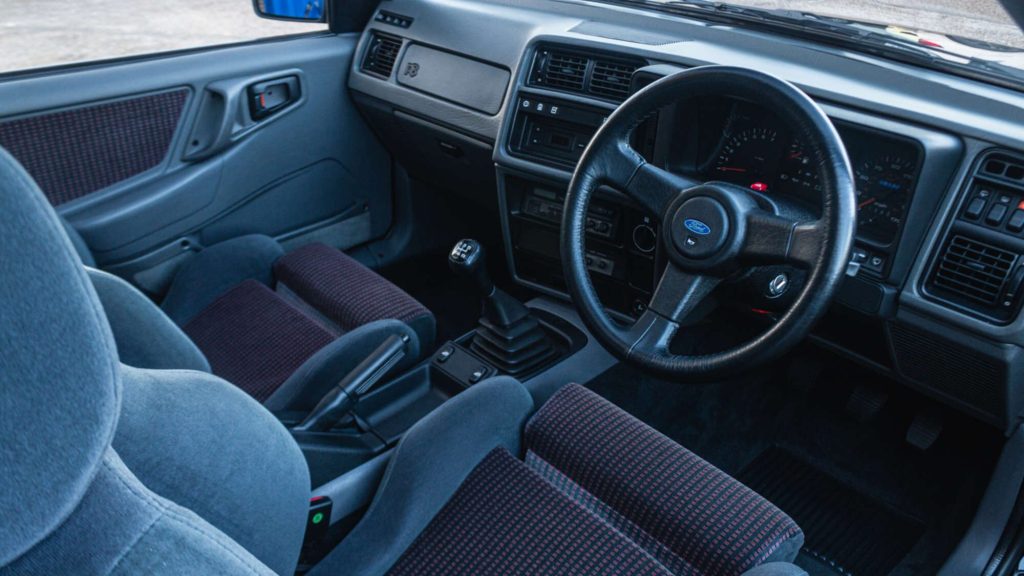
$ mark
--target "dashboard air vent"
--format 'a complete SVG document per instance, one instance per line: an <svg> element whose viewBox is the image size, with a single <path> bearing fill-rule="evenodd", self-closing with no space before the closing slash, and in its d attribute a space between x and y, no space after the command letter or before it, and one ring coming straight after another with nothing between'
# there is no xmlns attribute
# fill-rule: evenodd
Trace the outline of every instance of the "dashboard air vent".
<svg viewBox="0 0 1024 576"><path fill-rule="evenodd" d="M646 64L643 60L555 47L547 47L538 50L529 79L530 85L558 90L591 95L599 98L616 102L621 102L629 96L633 72Z"/></svg>
<svg viewBox="0 0 1024 576"><path fill-rule="evenodd" d="M981 165L979 171L982 175L1012 181L1016 183L1024 183L1024 161L1018 158L997 153L988 156Z"/></svg>
<svg viewBox="0 0 1024 576"><path fill-rule="evenodd" d="M619 101L625 100L629 96L632 76L637 67L633 65L606 61L596 60L594 64L590 85L590 92L596 95L607 97Z"/></svg>
<svg viewBox="0 0 1024 576"><path fill-rule="evenodd" d="M552 52L547 59L540 77L537 81L549 87L578 92L583 91L588 63L585 57L559 52Z"/></svg>
<svg viewBox="0 0 1024 576"><path fill-rule="evenodd" d="M1014 253L956 234L949 242L937 265L933 282L934 286L963 297L968 300L988 306L997 305L1017 257Z"/></svg>
<svg viewBox="0 0 1024 576"><path fill-rule="evenodd" d="M361 70L390 79L390 77L403 42L400 38L373 32L371 39L362 63Z"/></svg>

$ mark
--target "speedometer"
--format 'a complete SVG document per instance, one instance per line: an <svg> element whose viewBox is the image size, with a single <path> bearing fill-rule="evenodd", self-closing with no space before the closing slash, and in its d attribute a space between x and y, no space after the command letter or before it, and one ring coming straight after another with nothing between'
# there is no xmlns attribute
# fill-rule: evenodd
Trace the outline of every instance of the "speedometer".
<svg viewBox="0 0 1024 576"><path fill-rule="evenodd" d="M858 236L882 244L889 244L895 241L904 218L914 180L915 164L895 154L866 159L856 168L857 207L858 213Z"/></svg>

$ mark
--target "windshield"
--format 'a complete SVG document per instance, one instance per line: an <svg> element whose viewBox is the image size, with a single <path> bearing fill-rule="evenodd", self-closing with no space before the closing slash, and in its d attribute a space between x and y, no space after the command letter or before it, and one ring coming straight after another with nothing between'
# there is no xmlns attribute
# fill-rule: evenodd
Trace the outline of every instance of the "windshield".
<svg viewBox="0 0 1024 576"><path fill-rule="evenodd" d="M975 70L984 74L1001 76L1018 84L1024 84L1024 34L998 0L739 0L724 2L705 0L609 0L617 3L644 6L652 8L692 13L702 12L728 18L747 19L769 25L784 23L791 27L813 33L827 32L834 37L842 36L845 40L874 46L897 45L908 56L908 48L914 48L936 59L936 64Z"/></svg>

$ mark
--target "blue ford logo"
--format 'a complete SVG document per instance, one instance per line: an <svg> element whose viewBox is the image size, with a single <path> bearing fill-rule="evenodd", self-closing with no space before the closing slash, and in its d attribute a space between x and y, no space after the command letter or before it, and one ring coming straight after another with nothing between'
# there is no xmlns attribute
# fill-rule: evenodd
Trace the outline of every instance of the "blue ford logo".
<svg viewBox="0 0 1024 576"><path fill-rule="evenodd" d="M707 235L711 233L711 228L701 221L694 219L686 219L684 222L685 227L692 232L699 235Z"/></svg>

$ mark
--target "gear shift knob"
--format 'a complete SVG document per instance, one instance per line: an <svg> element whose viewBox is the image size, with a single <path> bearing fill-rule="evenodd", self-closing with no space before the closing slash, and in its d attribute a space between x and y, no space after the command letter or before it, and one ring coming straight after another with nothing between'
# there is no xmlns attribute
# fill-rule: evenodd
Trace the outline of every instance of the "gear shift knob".
<svg viewBox="0 0 1024 576"><path fill-rule="evenodd" d="M489 362L502 372L514 376L528 373L542 364L555 354L555 350L543 328L523 303L495 286L487 271L484 249L477 240L464 239L455 244L449 255L449 265L455 274L474 279L483 297L482 315L471 344L471 350L479 357Z"/></svg>
<svg viewBox="0 0 1024 576"><path fill-rule="evenodd" d="M449 254L448 262L452 271L459 275L472 278L485 298L491 296L494 291L494 285L487 271L484 249L478 241L470 239L465 239L458 241Z"/></svg>

